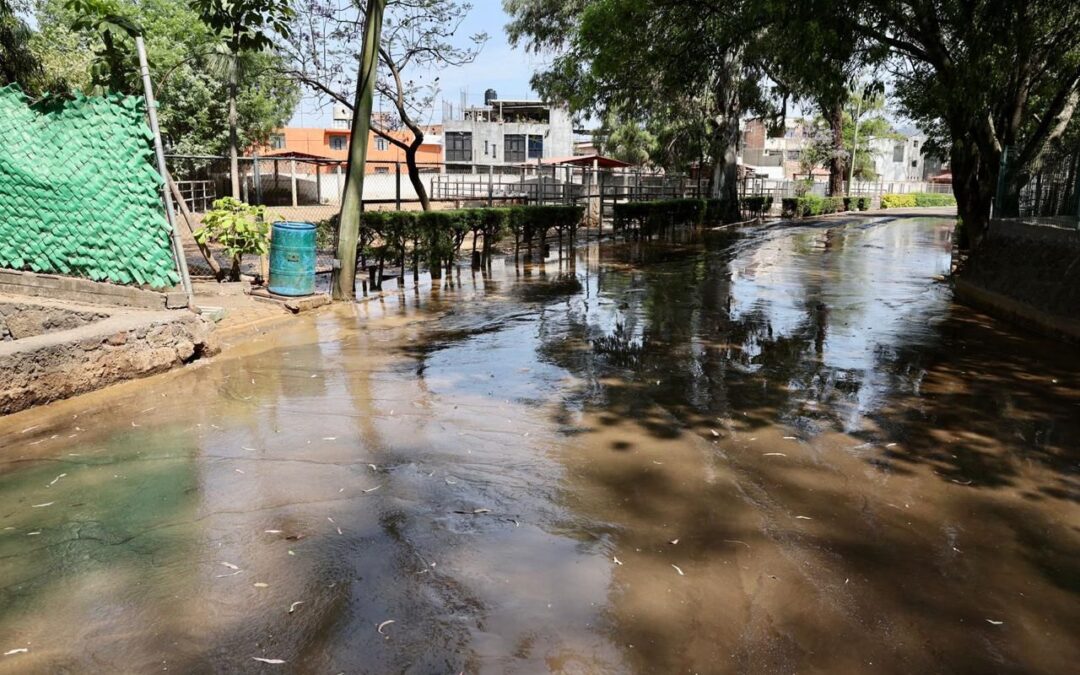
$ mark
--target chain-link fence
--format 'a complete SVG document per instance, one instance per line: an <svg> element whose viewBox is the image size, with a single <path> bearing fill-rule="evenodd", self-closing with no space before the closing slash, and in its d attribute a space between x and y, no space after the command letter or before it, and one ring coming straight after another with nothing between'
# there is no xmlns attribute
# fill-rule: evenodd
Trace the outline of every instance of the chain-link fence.
<svg viewBox="0 0 1080 675"><path fill-rule="evenodd" d="M611 205L618 202L705 196L708 181L682 175L635 169L550 165L509 166L422 164L415 179L405 163L369 161L366 165L363 200L364 210L421 209L421 190L434 208L512 204L585 204L588 222L596 224L609 216ZM266 206L274 219L316 223L318 236L317 273L330 273L335 258L338 216L346 178L346 162L296 154L239 158L235 194L246 203ZM234 194L228 157L172 155L167 158L181 219L189 268L193 277L220 277L232 264L220 248L199 249L192 237L216 199ZM259 267L266 262L255 259L245 259L242 272L249 275L266 271Z"/></svg>
<svg viewBox="0 0 1080 675"><path fill-rule="evenodd" d="M994 218L1020 218L1044 224L1075 227L1080 217L1080 149L1055 148L1046 153L1037 163L1030 167L1017 167L1015 157L1009 147L1003 153L997 188L994 201Z"/></svg>

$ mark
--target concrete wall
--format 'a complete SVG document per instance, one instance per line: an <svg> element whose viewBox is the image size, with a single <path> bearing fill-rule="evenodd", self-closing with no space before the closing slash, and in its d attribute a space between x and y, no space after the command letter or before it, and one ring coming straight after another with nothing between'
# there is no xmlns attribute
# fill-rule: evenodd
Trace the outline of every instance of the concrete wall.
<svg viewBox="0 0 1080 675"><path fill-rule="evenodd" d="M82 310L16 301L12 302L0 298L0 340L11 341L64 330L69 330L107 318L108 314L91 310Z"/></svg>
<svg viewBox="0 0 1080 675"><path fill-rule="evenodd" d="M957 289L960 296L994 313L1019 320L1045 332L1080 338L1080 230L1028 224L1015 220L994 220L985 240L963 269Z"/></svg>
<svg viewBox="0 0 1080 675"><path fill-rule="evenodd" d="M0 341L0 370L4 375L0 389L0 416L38 405L98 389L116 382L167 371L197 358L215 353L218 349L212 338L212 323L191 312L153 312L129 310L76 328L8 341Z"/></svg>

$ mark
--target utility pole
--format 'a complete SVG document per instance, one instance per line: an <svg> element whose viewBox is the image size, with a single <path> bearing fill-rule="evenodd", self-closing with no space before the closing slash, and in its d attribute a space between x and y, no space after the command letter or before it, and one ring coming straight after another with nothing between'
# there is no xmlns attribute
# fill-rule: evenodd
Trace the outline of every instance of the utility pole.
<svg viewBox="0 0 1080 675"><path fill-rule="evenodd" d="M373 92L378 60L378 52L382 23L386 0L368 0L365 17L362 50L354 109L346 179L339 221L339 234L337 255L338 263L334 271L332 289L334 300L355 300L355 276L366 157L373 104Z"/></svg>
<svg viewBox="0 0 1080 675"><path fill-rule="evenodd" d="M166 216L171 232L171 243L182 288L188 299L190 305L193 301L193 292L186 259L169 185L171 179L167 170L160 130L156 112L156 102L154 97L144 42L141 35L136 35L135 40L147 109L147 114L153 137L157 167L162 180L162 196Z"/></svg>

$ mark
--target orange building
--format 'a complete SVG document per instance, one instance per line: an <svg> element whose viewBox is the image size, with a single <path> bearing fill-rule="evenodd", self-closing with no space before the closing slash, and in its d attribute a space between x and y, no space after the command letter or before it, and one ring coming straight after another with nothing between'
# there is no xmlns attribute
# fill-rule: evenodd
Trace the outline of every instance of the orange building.
<svg viewBox="0 0 1080 675"><path fill-rule="evenodd" d="M349 128L305 128L287 127L271 133L269 146L259 149L259 155L266 158L289 157L322 160L335 160L343 163L347 161L350 132ZM405 163L405 151L374 132L369 132L366 174L391 174L396 172L395 162ZM440 127L425 128L425 142L418 148L417 156L418 165L442 163L442 144L439 135ZM320 172L325 173L339 172L339 165L335 162L320 163ZM390 132L405 142L412 142L412 133L406 130ZM305 163L297 168L298 173L312 173L313 164Z"/></svg>

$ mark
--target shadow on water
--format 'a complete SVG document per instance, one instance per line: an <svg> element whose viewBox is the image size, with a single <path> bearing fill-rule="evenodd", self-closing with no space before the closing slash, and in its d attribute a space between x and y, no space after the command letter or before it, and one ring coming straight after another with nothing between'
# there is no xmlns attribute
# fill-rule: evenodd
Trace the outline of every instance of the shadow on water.
<svg viewBox="0 0 1080 675"><path fill-rule="evenodd" d="M124 389L74 400L0 424L0 652L27 644L30 652L0 659L0 672L128 671L259 672L272 667L253 658L281 658L287 672L913 672L1064 672L1080 655L1071 627L1078 624L1077 411L1080 407L1077 356L953 304L948 287L934 278L949 271L950 223L932 220L857 221L787 228L761 227L654 243L592 244L568 260L458 272L437 287L408 288L307 319L237 356Z"/></svg>

